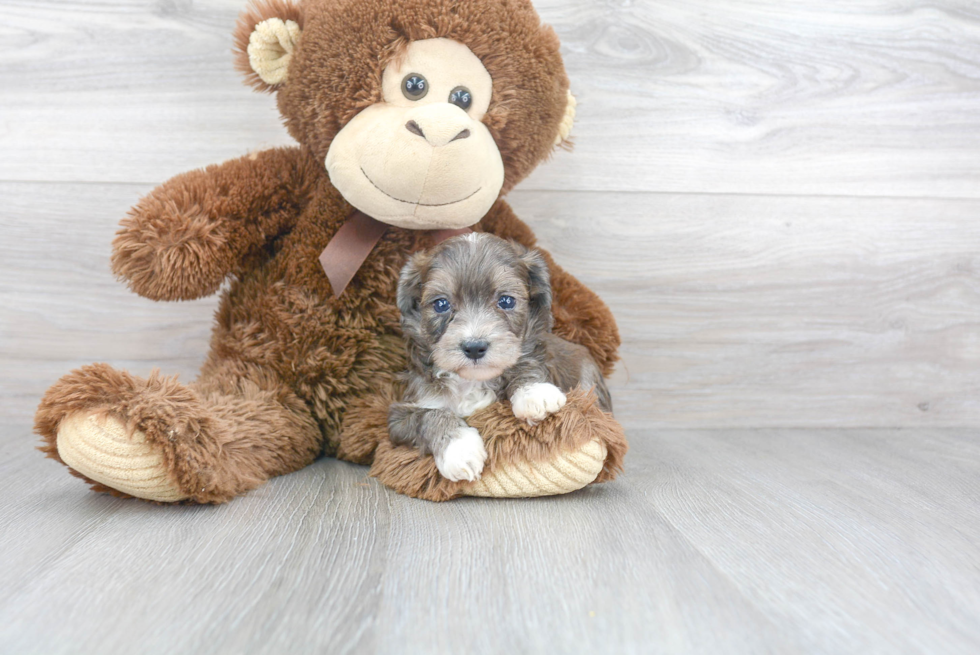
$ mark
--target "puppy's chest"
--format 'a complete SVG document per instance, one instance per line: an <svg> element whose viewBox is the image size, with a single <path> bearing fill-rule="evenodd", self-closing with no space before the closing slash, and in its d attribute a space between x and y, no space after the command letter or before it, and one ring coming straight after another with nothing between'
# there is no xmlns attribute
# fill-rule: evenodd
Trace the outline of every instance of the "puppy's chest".
<svg viewBox="0 0 980 655"><path fill-rule="evenodd" d="M487 407L497 400L497 385L488 382L472 381L455 377L448 381L438 395L424 399L421 405L434 409L447 409L462 417L467 417Z"/></svg>

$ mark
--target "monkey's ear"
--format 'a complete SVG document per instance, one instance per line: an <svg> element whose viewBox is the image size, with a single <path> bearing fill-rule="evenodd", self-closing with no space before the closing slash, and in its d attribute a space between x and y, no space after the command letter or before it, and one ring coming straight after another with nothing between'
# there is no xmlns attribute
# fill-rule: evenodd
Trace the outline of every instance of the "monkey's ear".
<svg viewBox="0 0 980 655"><path fill-rule="evenodd" d="M401 272L398 283L396 304L405 321L417 321L420 315L420 305L422 289L422 272L431 259L427 252L421 251L412 256Z"/></svg>
<svg viewBox="0 0 980 655"><path fill-rule="evenodd" d="M567 98L567 102L564 115L559 125L559 131L554 143L555 147L566 147L570 146L570 133L574 122L576 111L577 101L570 91L568 91Z"/></svg>
<svg viewBox="0 0 980 655"><path fill-rule="evenodd" d="M247 84L260 91L273 92L286 80L291 59L302 32L303 16L301 8L290 0L261 0L252 4L240 15L234 35L236 68L245 75Z"/></svg>

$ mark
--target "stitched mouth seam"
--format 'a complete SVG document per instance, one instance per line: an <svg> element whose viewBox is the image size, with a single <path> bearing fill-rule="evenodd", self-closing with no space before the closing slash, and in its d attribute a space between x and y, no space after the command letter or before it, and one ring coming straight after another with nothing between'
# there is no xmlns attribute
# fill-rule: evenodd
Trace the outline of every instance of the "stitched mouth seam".
<svg viewBox="0 0 980 655"><path fill-rule="evenodd" d="M445 203L432 204L407 201L393 196L378 186L368 175L362 166L360 169L365 178L378 190L385 195L399 202L416 206L435 207L440 207L460 203L474 196L480 191L482 190L482 186L478 188L473 192L467 196L458 200Z"/></svg>

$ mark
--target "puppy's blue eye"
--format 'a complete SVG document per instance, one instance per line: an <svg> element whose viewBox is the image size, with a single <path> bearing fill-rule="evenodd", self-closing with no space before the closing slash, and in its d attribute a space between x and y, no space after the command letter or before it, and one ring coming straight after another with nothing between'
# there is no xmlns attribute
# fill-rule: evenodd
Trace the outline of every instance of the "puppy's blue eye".
<svg viewBox="0 0 980 655"><path fill-rule="evenodd" d="M451 309L451 305L449 301L445 298L441 298L433 301L433 307L436 313L442 314L447 312Z"/></svg>
<svg viewBox="0 0 980 655"><path fill-rule="evenodd" d="M516 305L516 301L513 297L506 295L502 295L498 300L497 306L504 310L508 310L513 309Z"/></svg>

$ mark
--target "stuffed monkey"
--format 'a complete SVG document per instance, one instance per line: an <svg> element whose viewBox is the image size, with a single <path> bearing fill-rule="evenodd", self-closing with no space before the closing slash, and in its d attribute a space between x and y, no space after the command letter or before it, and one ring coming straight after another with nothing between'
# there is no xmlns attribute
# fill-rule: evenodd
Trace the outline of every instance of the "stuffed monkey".
<svg viewBox="0 0 980 655"><path fill-rule="evenodd" d="M543 26L528 0L263 0L244 11L235 34L237 65L255 89L275 94L285 125L298 145L264 151L176 176L143 198L123 221L113 245L112 270L136 292L153 300L189 300L222 291L209 353L198 378L188 386L156 373L144 379L104 364L85 366L64 376L45 395L35 416L44 451L98 490L160 502L222 503L273 477L298 470L323 453L372 466L371 473L400 492L438 501L462 495L527 496L567 492L615 476L627 446L620 427L587 393L572 392L564 409L535 427L515 420L507 403L495 404L469 419L484 438L489 457L481 480L455 483L440 477L430 457L389 442L385 416L406 357L394 298L399 271L411 254L463 229L485 231L534 247L534 235L501 198L568 139L575 107L553 29ZM553 280L555 333L587 347L607 375L616 359L619 339L614 320L603 302L546 256Z"/></svg>

